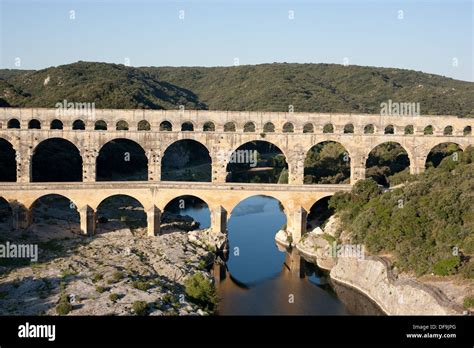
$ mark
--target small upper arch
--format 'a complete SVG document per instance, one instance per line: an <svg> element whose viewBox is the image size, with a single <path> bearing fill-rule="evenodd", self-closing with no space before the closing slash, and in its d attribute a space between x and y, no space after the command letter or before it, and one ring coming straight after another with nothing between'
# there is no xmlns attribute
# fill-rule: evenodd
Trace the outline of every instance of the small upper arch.
<svg viewBox="0 0 474 348"><path fill-rule="evenodd" d="M351 134L354 133L354 125L351 123L347 124L344 127L343 133L347 134Z"/></svg>
<svg viewBox="0 0 474 348"><path fill-rule="evenodd" d="M323 133L334 133L334 128L333 124L329 123L323 126Z"/></svg>
<svg viewBox="0 0 474 348"><path fill-rule="evenodd" d="M443 135L453 135L453 127L450 125L449 125L445 127L443 131Z"/></svg>
<svg viewBox="0 0 474 348"><path fill-rule="evenodd" d="M392 125L387 125L384 130L384 134L394 134L395 132L394 130L394 126Z"/></svg>
<svg viewBox="0 0 474 348"><path fill-rule="evenodd" d="M194 124L190 121L185 121L187 122L183 122L181 126L181 131L194 131Z"/></svg>
<svg viewBox="0 0 474 348"><path fill-rule="evenodd" d="M209 121L207 122L205 122L203 126L203 131L206 132L214 132L215 130L215 124L213 122Z"/></svg>
<svg viewBox="0 0 474 348"><path fill-rule="evenodd" d="M50 129L54 129L61 130L63 129L63 122L58 119L54 119L56 120L51 121L50 125Z"/></svg>
<svg viewBox="0 0 474 348"><path fill-rule="evenodd" d="M146 120L142 120L138 122L137 126L137 130L140 131L150 131L151 129L150 123Z"/></svg>
<svg viewBox="0 0 474 348"><path fill-rule="evenodd" d="M256 129L255 124L255 123L250 121L250 122L245 123L243 130L245 132L255 132Z"/></svg>
<svg viewBox="0 0 474 348"><path fill-rule="evenodd" d="M272 122L268 122L264 124L263 130L265 133L274 132L275 132L275 127L273 123Z"/></svg>
<svg viewBox="0 0 474 348"><path fill-rule="evenodd" d="M95 122L94 126L94 130L107 130L107 124L106 122L102 120L99 120Z"/></svg>
<svg viewBox="0 0 474 348"><path fill-rule="evenodd" d="M73 122L72 129L75 130L85 130L85 124L82 120L78 119Z"/></svg>
<svg viewBox="0 0 474 348"><path fill-rule="evenodd" d="M162 131L172 131L172 126L171 122L167 121L167 120L160 122L159 130Z"/></svg>
<svg viewBox="0 0 474 348"><path fill-rule="evenodd" d="M282 129L284 133L293 133L294 131L294 125L290 122L286 122L283 126L284 127Z"/></svg>
<svg viewBox="0 0 474 348"><path fill-rule="evenodd" d="M369 124L364 127L364 134L374 134L375 130L375 126L373 124Z"/></svg>
<svg viewBox="0 0 474 348"><path fill-rule="evenodd" d="M36 119L33 119L28 122L28 129L41 129L41 123L40 121Z"/></svg>
<svg viewBox="0 0 474 348"><path fill-rule="evenodd" d="M303 127L303 133L313 133L314 131L314 125L311 123L306 123Z"/></svg>
<svg viewBox="0 0 474 348"><path fill-rule="evenodd" d="M18 119L14 118L13 118L9 120L8 120L7 124L7 128L12 129L20 129L20 121Z"/></svg>
<svg viewBox="0 0 474 348"><path fill-rule="evenodd" d="M224 128L224 132L235 132L236 130L236 124L233 122L227 122L226 124L225 122Z"/></svg>
<svg viewBox="0 0 474 348"><path fill-rule="evenodd" d="M116 130L120 130L127 131L129 130L129 127L128 122L127 122L124 120L119 120L116 124Z"/></svg>

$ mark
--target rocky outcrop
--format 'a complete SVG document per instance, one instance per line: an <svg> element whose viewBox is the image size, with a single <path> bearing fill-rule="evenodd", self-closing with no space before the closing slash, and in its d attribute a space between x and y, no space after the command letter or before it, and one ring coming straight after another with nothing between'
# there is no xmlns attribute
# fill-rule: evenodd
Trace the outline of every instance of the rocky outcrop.
<svg viewBox="0 0 474 348"><path fill-rule="evenodd" d="M447 315L462 314L463 309L449 301L441 291L433 287L421 283L412 279L399 279L392 273L390 263L386 260L376 256L368 256L364 259L342 258L338 258L335 265L331 270L330 275L332 279L355 288L361 291L367 296L377 303L387 314L394 315Z"/></svg>
<svg viewBox="0 0 474 348"><path fill-rule="evenodd" d="M202 248L212 252L216 252L218 250L225 248L227 240L227 235L221 233L217 233L213 231L209 228L210 229L199 230L188 232L188 238L189 242Z"/></svg>
<svg viewBox="0 0 474 348"><path fill-rule="evenodd" d="M337 259L333 257L329 252L331 246L328 240L324 238L324 234L320 234L319 231L313 231L306 234L295 247L305 258L309 261L315 262L320 268L328 270L332 268L335 264Z"/></svg>
<svg viewBox="0 0 474 348"><path fill-rule="evenodd" d="M279 244L285 247L290 247L291 245L291 235L285 230L279 230L275 236L275 241Z"/></svg>
<svg viewBox="0 0 474 348"><path fill-rule="evenodd" d="M316 229L306 234L294 247L309 261L316 263L319 267L330 271L331 279L344 285L357 289L371 299L386 313L392 315L451 315L463 313L463 308L448 299L446 295L439 289L433 286L422 283L412 278L402 279L393 273L391 265L387 259L376 256L366 256L363 248L357 256L338 255L336 246L350 243L350 236L342 228L338 217L332 216L327 223L323 231ZM280 230L280 237L275 239L278 241L284 237Z"/></svg>
<svg viewBox="0 0 474 348"><path fill-rule="evenodd" d="M39 262L25 266L12 265L3 267L0 282L0 315L56 315L61 298L66 296L72 307L67 315L134 315L134 302L143 301L147 307L146 313L150 315L207 315L205 310L191 301L185 293L185 280L199 271L211 282L212 278L206 267L214 261L214 253L207 246L218 242L220 237L216 237L208 230L186 232L170 225L163 229L163 234L152 238L147 237L144 227L132 230L123 226L112 231L98 234L88 238L71 233L67 238L31 241L39 244ZM181 219L180 224L188 224L191 229L192 221Z"/></svg>

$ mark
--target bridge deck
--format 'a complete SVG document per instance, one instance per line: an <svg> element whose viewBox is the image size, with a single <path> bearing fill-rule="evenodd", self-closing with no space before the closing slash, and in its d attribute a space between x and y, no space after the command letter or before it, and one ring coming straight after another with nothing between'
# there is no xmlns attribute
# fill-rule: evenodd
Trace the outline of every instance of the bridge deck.
<svg viewBox="0 0 474 348"><path fill-rule="evenodd" d="M163 182L137 181L100 181L98 182L35 182L31 183L3 182L0 183L0 192L8 190L52 190L56 189L61 190L76 190L80 189L85 190L117 189L126 188L126 190L141 189L174 189L213 190L274 191L324 192L347 191L351 191L352 184L311 184L303 185L281 184L253 183L224 183L171 181Z"/></svg>

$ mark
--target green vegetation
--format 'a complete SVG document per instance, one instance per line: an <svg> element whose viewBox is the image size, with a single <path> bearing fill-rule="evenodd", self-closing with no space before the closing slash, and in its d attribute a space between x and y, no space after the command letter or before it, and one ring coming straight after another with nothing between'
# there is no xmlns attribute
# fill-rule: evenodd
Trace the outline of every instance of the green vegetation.
<svg viewBox="0 0 474 348"><path fill-rule="evenodd" d="M433 269L435 274L444 276L451 275L457 273L457 270L461 262L461 258L458 256L453 256L439 261L433 265Z"/></svg>
<svg viewBox="0 0 474 348"><path fill-rule="evenodd" d="M474 296L466 296L464 299L463 304L465 308L470 308L474 307Z"/></svg>
<svg viewBox="0 0 474 348"><path fill-rule="evenodd" d="M366 173L366 177L371 177L379 184L384 185L388 185L389 181L389 177L397 173L403 172L408 173L410 163L408 155L402 146L397 143L387 142L375 147L370 153L366 164L367 168Z"/></svg>
<svg viewBox="0 0 474 348"><path fill-rule="evenodd" d="M235 160L230 162L227 167L227 171L230 172L227 178L228 182L272 183L277 183L284 184L288 183L288 166L284 155L278 147L266 141L252 141L242 145L234 152Z"/></svg>
<svg viewBox="0 0 474 348"><path fill-rule="evenodd" d="M456 80L436 75L409 70L329 64L295 64L279 63L230 67L149 67L137 68L114 64L83 62L70 64L36 71L0 70L0 104L6 106L53 107L56 103L65 99L75 102L95 102L97 108L134 108L177 109L178 105L184 105L186 109L288 111L288 105L294 105L296 111L319 112L347 112L380 113L380 103L390 100L402 102L420 102L423 114L452 114L462 116L474 116L474 83ZM44 82L48 76L50 80L46 86Z"/></svg>
<svg viewBox="0 0 474 348"><path fill-rule="evenodd" d="M118 271L114 271L112 275L112 278L108 280L108 283L111 284L116 283L123 279L124 279L125 275L124 272L120 271L116 270Z"/></svg>
<svg viewBox="0 0 474 348"><path fill-rule="evenodd" d="M364 243L371 253L389 253L395 256L397 265L403 270L412 271L419 275L427 273L446 275L459 273L466 277L472 277L473 267L468 261L470 256L474 254L474 160L474 147L469 147L458 155L457 161L451 155L443 159L438 167L427 169L425 173L410 177L404 186L382 193L379 187L373 179L368 179L358 182L350 193L338 193L331 198L329 204L341 217L343 228L351 232L353 243Z"/></svg>
<svg viewBox="0 0 474 348"><path fill-rule="evenodd" d="M139 290L144 291L146 291L152 287L152 284L149 283L151 282L139 280L136 280L132 282L132 287Z"/></svg>
<svg viewBox="0 0 474 348"><path fill-rule="evenodd" d="M132 305L133 312L137 315L140 316L146 315L148 310L148 304L144 301L134 301Z"/></svg>
<svg viewBox="0 0 474 348"><path fill-rule="evenodd" d="M96 288L95 288L98 293L103 293L109 290L107 289L109 288L102 286L96 286Z"/></svg>
<svg viewBox="0 0 474 348"><path fill-rule="evenodd" d="M103 279L103 275L98 273L95 273L92 277L92 282L95 283Z"/></svg>
<svg viewBox="0 0 474 348"><path fill-rule="evenodd" d="M116 302L120 297L120 295L115 293L113 293L109 295L109 299L113 302Z"/></svg>
<svg viewBox="0 0 474 348"><path fill-rule="evenodd" d="M61 277L64 279L72 276L77 275L77 272L70 269L65 269L61 270Z"/></svg>
<svg viewBox="0 0 474 348"><path fill-rule="evenodd" d="M349 183L350 177L350 159L348 153L341 144L330 141L326 141L318 144L312 147L305 160L304 179L304 184L328 184Z"/></svg>
<svg viewBox="0 0 474 348"><path fill-rule="evenodd" d="M185 293L192 301L201 306L207 310L213 311L217 304L218 300L215 287L212 281L204 277L202 273L196 273L185 281Z"/></svg>
<svg viewBox="0 0 474 348"><path fill-rule="evenodd" d="M72 306L69 300L69 298L66 292L65 291L65 286L66 286L64 282L60 282L60 298L59 302L56 307L56 310L57 314L62 315L66 315L72 310Z"/></svg>

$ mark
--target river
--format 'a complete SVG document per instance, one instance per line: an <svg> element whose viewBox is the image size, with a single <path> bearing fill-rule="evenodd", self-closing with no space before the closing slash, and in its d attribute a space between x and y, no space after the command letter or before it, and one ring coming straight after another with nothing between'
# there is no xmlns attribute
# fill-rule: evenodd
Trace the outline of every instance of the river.
<svg viewBox="0 0 474 348"><path fill-rule="evenodd" d="M229 256L225 266L216 265L214 269L219 300L218 315L224 315L379 315L383 314L379 307L358 291L331 281L327 272L301 258L295 251L288 251L276 244L274 237L277 232L286 221L285 216L275 199L262 196L255 196L241 202L233 211L228 224ZM179 212L183 215L189 215L200 222L202 228L209 227L209 214L206 207L198 206L191 207L187 204L187 208Z"/></svg>

